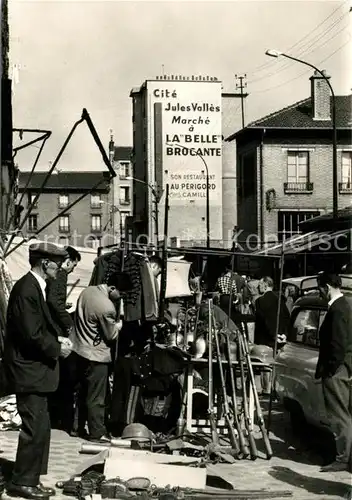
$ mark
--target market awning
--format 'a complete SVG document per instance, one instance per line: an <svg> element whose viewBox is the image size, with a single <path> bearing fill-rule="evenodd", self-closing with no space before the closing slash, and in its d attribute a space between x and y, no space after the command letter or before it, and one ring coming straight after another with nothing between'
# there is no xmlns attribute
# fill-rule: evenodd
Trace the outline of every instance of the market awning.
<svg viewBox="0 0 352 500"><path fill-rule="evenodd" d="M351 251L350 240L352 232L350 228L337 231L323 231L319 232L313 231L308 233L297 235L291 238L287 239L284 243L280 243L253 253L254 255L261 256L268 256L281 255L283 251L284 255L296 254L302 252L308 252L314 248L320 247L321 252L326 252L329 250L343 251L347 252Z"/></svg>

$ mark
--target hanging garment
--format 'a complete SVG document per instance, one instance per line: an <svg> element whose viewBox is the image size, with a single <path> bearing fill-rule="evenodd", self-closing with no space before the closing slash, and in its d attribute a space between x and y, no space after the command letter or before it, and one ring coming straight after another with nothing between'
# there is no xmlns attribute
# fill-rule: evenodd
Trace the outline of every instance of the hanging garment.
<svg viewBox="0 0 352 500"><path fill-rule="evenodd" d="M91 278L89 285L90 286L96 286L104 283L104 279L106 274L108 270L109 262L112 256L113 256L113 252L112 252L102 255L95 260L95 265Z"/></svg>
<svg viewBox="0 0 352 500"><path fill-rule="evenodd" d="M149 262L145 261L141 264L141 276L143 296L143 304L144 316L146 321L156 321L158 318L158 297L156 287L155 278Z"/></svg>
<svg viewBox="0 0 352 500"><path fill-rule="evenodd" d="M124 272L129 275L132 285L132 290L123 295L124 303L125 321L136 321L141 320L143 315L142 292L141 265L142 266L145 260L144 256L132 252L126 256L124 264Z"/></svg>

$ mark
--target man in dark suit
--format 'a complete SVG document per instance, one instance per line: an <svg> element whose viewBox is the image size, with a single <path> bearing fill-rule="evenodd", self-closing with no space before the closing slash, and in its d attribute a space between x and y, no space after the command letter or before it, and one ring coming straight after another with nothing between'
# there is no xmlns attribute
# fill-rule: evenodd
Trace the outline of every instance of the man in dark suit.
<svg viewBox="0 0 352 500"><path fill-rule="evenodd" d="M45 298L46 280L55 278L58 270L67 255L65 251L50 243L34 243L29 250L29 260L32 270L16 282L11 292L8 304L4 359L7 378L11 391L16 394L17 408L22 422L12 480L7 487L7 493L11 496L18 496L31 499L44 499L56 493L53 489L44 487L40 482L40 476L47 473L50 439L50 424L47 399L48 394L56 390L59 382L58 360L60 356L68 356L71 351L70 341L63 338L52 320Z"/></svg>
<svg viewBox="0 0 352 500"><path fill-rule="evenodd" d="M65 250L68 256L57 273L56 279L48 281L46 292L46 298L52 318L61 331L62 336L69 337L72 333L74 323L73 319L66 308L68 275L72 273L81 259L81 254L74 248L66 245ZM71 435L73 432L74 422L72 419L74 404L74 397L73 392L66 389L73 383L76 368L74 365L74 357L70 356L59 360L60 370L60 378L58 390L50 395L49 400L49 410L52 428L57 428L65 431Z"/></svg>
<svg viewBox="0 0 352 500"><path fill-rule="evenodd" d="M73 327L73 319L66 308L68 275L73 272L77 265L81 260L81 254L74 248L68 245L65 249L68 256L57 273L56 280L49 280L46 292L47 302L53 319L61 330L63 335L68 337L70 334Z"/></svg>
<svg viewBox="0 0 352 500"><path fill-rule="evenodd" d="M319 332L320 341L319 356L315 375L317 379L321 378L325 405L330 424L335 436L337 453L336 461L322 468L322 472L347 470L351 467L352 455L352 308L340 289L342 284L340 277L334 274L320 273L318 277L318 285L322 296L328 300L328 311Z"/></svg>
<svg viewBox="0 0 352 500"><path fill-rule="evenodd" d="M255 306L255 321L254 344L267 346L271 349L274 349L275 343L277 318L279 303L279 296L273 292L274 284L272 278L266 276L259 281L258 288L260 296L256 299ZM290 315L285 303L285 299L283 298L280 309L279 320L279 325L277 343L278 349L286 342L286 338L289 326ZM263 395L270 394L270 373L264 372L261 378Z"/></svg>

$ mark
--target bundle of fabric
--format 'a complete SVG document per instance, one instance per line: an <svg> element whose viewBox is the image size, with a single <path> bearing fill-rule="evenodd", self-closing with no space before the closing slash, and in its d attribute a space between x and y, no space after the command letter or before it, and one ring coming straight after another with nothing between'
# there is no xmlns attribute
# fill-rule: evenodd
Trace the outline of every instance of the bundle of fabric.
<svg viewBox="0 0 352 500"><path fill-rule="evenodd" d="M15 395L10 395L0 399L0 430L16 430L20 428L21 424L21 419L18 413L16 403L16 399Z"/></svg>

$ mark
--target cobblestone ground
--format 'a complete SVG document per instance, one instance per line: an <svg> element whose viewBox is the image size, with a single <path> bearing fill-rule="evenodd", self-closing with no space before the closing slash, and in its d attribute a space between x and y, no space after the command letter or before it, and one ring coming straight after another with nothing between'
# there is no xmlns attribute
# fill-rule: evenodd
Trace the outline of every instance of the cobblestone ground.
<svg viewBox="0 0 352 500"><path fill-rule="evenodd" d="M294 499L308 499L331 500L347 498L347 493L352 486L351 481L352 476L348 472L332 473L321 473L320 468L322 461L321 457L312 450L310 441L294 438L291 432L287 417L279 408L274 408L272 423L272 430L271 440L274 453L274 457L268 462L265 457L260 434L256 434L260 457L255 462L249 461L239 461L232 465L222 465L211 466L209 473L213 475L214 471L233 485L237 489L261 489L273 491L291 491ZM51 449L48 475L44 482L48 485L54 485L58 481L68 479L78 466L90 457L79 453L83 440L76 438L72 438L63 432L54 430L52 434ZM10 469L15 456L18 436L18 432L6 431L0 433L0 462L6 475ZM60 500L64 498L58 490L56 498ZM8 500L4 493L3 499Z"/></svg>

